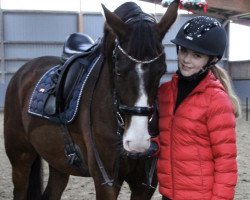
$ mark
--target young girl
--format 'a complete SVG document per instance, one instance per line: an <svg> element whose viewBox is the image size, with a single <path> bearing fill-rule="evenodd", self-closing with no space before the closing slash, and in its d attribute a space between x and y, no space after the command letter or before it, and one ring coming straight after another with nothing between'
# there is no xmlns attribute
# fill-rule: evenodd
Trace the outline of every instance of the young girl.
<svg viewBox="0 0 250 200"><path fill-rule="evenodd" d="M227 39L225 30L217 20L206 16L199 16L193 18L185 23L180 29L175 38L172 42L177 45L178 59L178 70L170 82L162 84L159 90L158 100L159 104L159 127L160 133L156 140L160 148L158 153L157 172L159 183L159 190L162 195L164 200L225 200L233 199L237 180L236 145L235 119L240 113L240 107L239 102L232 89L229 77L223 69L215 65L222 57L226 46Z"/></svg>

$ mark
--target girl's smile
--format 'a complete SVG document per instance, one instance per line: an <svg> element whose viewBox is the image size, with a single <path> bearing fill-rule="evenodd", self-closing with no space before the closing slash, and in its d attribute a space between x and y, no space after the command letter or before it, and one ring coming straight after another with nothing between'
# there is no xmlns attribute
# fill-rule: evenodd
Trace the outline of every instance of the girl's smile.
<svg viewBox="0 0 250 200"><path fill-rule="evenodd" d="M195 52L191 50L187 49L181 46L178 54L179 66L180 71L182 75L188 77L193 75L194 74L199 72L207 63L209 59L209 56Z"/></svg>

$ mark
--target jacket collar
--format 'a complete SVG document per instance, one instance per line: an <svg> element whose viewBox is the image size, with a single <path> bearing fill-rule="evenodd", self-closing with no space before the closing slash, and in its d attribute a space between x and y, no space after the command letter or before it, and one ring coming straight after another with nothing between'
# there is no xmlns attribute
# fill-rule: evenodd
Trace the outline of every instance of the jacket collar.
<svg viewBox="0 0 250 200"><path fill-rule="evenodd" d="M204 92L206 88L219 88L225 91L224 87L222 85L218 79L215 76L210 69L208 73L204 78L196 87L190 94L190 95L196 93ZM177 88L177 83L178 85L179 78L178 74L175 73L172 78L172 87Z"/></svg>

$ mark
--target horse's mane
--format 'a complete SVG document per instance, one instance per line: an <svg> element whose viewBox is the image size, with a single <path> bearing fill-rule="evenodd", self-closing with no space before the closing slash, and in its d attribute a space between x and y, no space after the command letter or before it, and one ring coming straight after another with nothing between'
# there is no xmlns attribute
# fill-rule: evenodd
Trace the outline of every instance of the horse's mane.
<svg viewBox="0 0 250 200"><path fill-rule="evenodd" d="M156 31L155 33L154 29L154 25L152 22L141 20L133 27L132 32L130 32L131 38L128 49L128 53L134 57L141 60L150 59L157 56L155 55L160 52L161 52L160 40L157 39Z"/></svg>
<svg viewBox="0 0 250 200"><path fill-rule="evenodd" d="M156 52L160 52L161 50L161 46L159 46L159 41L157 37L156 33L153 29L155 24L149 21L141 20L136 23L132 24L133 28L131 33L130 34L131 39L128 48L129 49L128 53L134 57L138 59L143 59L147 58L149 59L155 57ZM127 2L118 7L114 12L117 15L125 22L131 18L140 17L150 16L152 19L152 16L145 13L142 10L136 3L132 2ZM109 40L114 40L114 35L110 34L110 30L106 27L104 29L104 43L109 41L110 42ZM106 48L104 47L106 49L112 49L111 46L106 46ZM109 38L110 35L113 35L113 37ZM114 42L112 42L112 46L114 45Z"/></svg>

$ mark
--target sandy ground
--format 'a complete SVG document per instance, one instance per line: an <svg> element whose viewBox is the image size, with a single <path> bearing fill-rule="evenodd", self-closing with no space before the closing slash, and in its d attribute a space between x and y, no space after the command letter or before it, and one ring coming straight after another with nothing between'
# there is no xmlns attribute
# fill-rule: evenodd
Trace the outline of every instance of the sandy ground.
<svg viewBox="0 0 250 200"><path fill-rule="evenodd" d="M238 157L239 175L238 182L236 190L235 200L250 200L250 121L246 121L246 116L243 112L242 118L237 121L237 135ZM4 114L0 113L0 200L8 200L13 198L12 194L13 186L11 179L11 167L9 161L6 156L4 148L3 133L3 128L2 123ZM64 192L62 199L65 200L78 200L82 199L87 200L91 200L95 199L95 192L93 182L91 178L74 177L72 176L66 189ZM128 200L130 193L127 185L124 184L118 199L121 200ZM161 200L161 195L156 191L152 199L153 200ZM46 165L45 166L45 174L47 174Z"/></svg>

